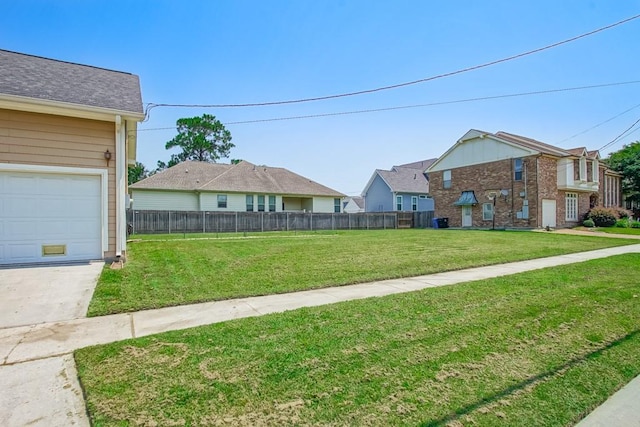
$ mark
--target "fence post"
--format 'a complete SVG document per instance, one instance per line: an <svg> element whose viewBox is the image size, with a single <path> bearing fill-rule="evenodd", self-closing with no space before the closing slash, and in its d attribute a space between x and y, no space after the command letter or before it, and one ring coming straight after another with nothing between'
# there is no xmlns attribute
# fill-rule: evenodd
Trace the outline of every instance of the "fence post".
<svg viewBox="0 0 640 427"><path fill-rule="evenodd" d="M314 213L310 212L310 231L313 231L313 214Z"/></svg>
<svg viewBox="0 0 640 427"><path fill-rule="evenodd" d="M203 234L206 233L206 222L205 211L202 211L202 224Z"/></svg>
<svg viewBox="0 0 640 427"><path fill-rule="evenodd" d="M286 231L289 231L289 223L288 218L289 220L289 214L290 213L286 212L286 218L285 216L286 222Z"/></svg>
<svg viewBox="0 0 640 427"><path fill-rule="evenodd" d="M168 211L168 233L171 234L171 211Z"/></svg>
<svg viewBox="0 0 640 427"><path fill-rule="evenodd" d="M236 210L235 215L235 232L238 233L238 213Z"/></svg>
<svg viewBox="0 0 640 427"><path fill-rule="evenodd" d="M264 212L262 212L261 215L261 232L264 232Z"/></svg>

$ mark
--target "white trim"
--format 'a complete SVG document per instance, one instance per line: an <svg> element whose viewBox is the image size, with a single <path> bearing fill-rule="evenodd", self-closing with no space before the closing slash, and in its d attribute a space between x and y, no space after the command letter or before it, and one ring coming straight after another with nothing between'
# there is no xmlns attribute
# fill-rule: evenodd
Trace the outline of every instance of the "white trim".
<svg viewBox="0 0 640 427"><path fill-rule="evenodd" d="M114 109L57 101L4 94L0 95L0 108L40 113L100 120L105 121L114 121L114 117L119 115L133 120L140 121L144 119L144 114L136 112L124 111Z"/></svg>
<svg viewBox="0 0 640 427"><path fill-rule="evenodd" d="M40 173L63 174L86 175L97 175L101 177L101 232L102 240L101 245L103 253L108 251L108 173L107 169L87 168L67 167L44 165L16 164L0 163L0 171L15 172L31 172Z"/></svg>
<svg viewBox="0 0 640 427"><path fill-rule="evenodd" d="M115 193L116 221L116 245L115 252L116 256L121 256L122 252L126 250L126 211L123 203L125 198L127 182L125 180L127 166L126 159L126 128L125 123L120 116L116 116L115 121L115 149L116 189Z"/></svg>

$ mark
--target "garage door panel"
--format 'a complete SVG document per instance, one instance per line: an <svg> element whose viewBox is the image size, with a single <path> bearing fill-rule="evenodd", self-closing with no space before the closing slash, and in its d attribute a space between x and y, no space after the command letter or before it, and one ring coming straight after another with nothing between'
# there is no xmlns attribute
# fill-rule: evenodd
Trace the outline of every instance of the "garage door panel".
<svg viewBox="0 0 640 427"><path fill-rule="evenodd" d="M37 261L41 252L39 245L32 243L11 243L6 246L7 256L7 260L10 262L30 262Z"/></svg>
<svg viewBox="0 0 640 427"><path fill-rule="evenodd" d="M43 221L39 221L37 224L37 234L39 239L65 238L69 233L69 226L68 221L64 220L47 220Z"/></svg>
<svg viewBox="0 0 640 427"><path fill-rule="evenodd" d="M68 255L70 256L83 258L82 257L90 256L95 253L95 251L99 249L94 242L88 241L90 242L75 242L67 246Z"/></svg>
<svg viewBox="0 0 640 427"><path fill-rule="evenodd" d="M10 199L6 200L5 217L12 218L18 217L22 218L27 217L36 217L41 210L39 201L33 197L29 198L23 195L9 195Z"/></svg>
<svg viewBox="0 0 640 427"><path fill-rule="evenodd" d="M8 194L12 194L19 195L28 194L30 190L36 188L37 178L30 176L26 175L22 176L18 175L10 175L6 180L5 187L4 191Z"/></svg>
<svg viewBox="0 0 640 427"><path fill-rule="evenodd" d="M0 264L77 260L97 259L102 257L102 215L101 176L68 175L44 173L0 172L0 248ZM64 246L66 254L62 255L43 255L43 245Z"/></svg>

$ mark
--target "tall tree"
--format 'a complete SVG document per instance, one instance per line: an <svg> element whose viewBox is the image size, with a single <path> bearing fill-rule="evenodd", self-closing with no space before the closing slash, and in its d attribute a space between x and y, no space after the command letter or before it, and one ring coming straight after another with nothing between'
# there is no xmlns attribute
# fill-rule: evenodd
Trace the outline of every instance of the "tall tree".
<svg viewBox="0 0 640 427"><path fill-rule="evenodd" d="M611 169L620 173L623 175L622 184L622 190L628 200L640 202L640 140L627 145L624 145L622 149L611 154L605 161Z"/></svg>
<svg viewBox="0 0 640 427"><path fill-rule="evenodd" d="M231 149L235 146L231 141L231 134L215 116L204 113L201 117L183 118L179 119L176 123L178 135L170 141L166 143L166 149L177 147L181 148L182 152L178 154L173 154L168 164L169 167L186 160L194 160L214 163L221 158L228 157Z"/></svg>
<svg viewBox="0 0 640 427"><path fill-rule="evenodd" d="M143 179L149 176L149 172L143 164L137 161L134 166L130 166L128 169L128 184L130 185Z"/></svg>

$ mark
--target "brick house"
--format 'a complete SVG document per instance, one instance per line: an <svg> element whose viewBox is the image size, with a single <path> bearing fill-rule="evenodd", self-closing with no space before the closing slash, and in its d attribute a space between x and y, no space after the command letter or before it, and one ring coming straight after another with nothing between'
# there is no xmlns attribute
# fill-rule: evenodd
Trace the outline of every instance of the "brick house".
<svg viewBox="0 0 640 427"><path fill-rule="evenodd" d="M490 133L471 129L427 169L430 183L430 192L435 202L435 217L448 217L450 227L505 228L573 227L580 224L585 213L593 206L620 207L622 202L621 191L621 176L607 168L600 160L599 152L579 148L568 150L553 146L528 138L504 132Z"/></svg>

